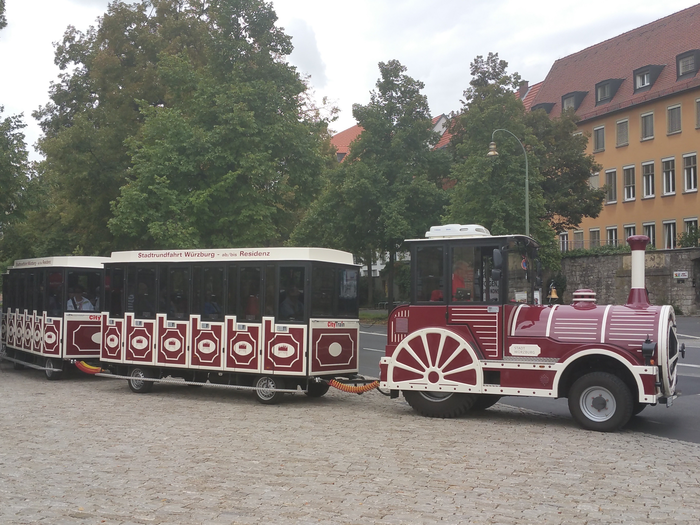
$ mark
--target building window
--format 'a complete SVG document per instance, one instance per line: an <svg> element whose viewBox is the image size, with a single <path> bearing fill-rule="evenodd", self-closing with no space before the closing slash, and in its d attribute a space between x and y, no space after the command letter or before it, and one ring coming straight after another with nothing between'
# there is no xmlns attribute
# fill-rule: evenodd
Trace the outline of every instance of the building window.
<svg viewBox="0 0 700 525"><path fill-rule="evenodd" d="M589 232L590 244L590 248L600 247L600 230L598 229L590 229Z"/></svg>
<svg viewBox="0 0 700 525"><path fill-rule="evenodd" d="M616 170L612 170L606 171L606 177L607 203L615 203L617 199L616 188Z"/></svg>
<svg viewBox="0 0 700 525"><path fill-rule="evenodd" d="M625 225L624 228L624 238L625 244L629 237L636 235L636 226L634 225Z"/></svg>
<svg viewBox="0 0 700 525"><path fill-rule="evenodd" d="M584 234L583 230L578 230L580 231L574 231L574 249L583 249L584 247Z"/></svg>
<svg viewBox="0 0 700 525"><path fill-rule="evenodd" d="M664 231L664 249L674 249L676 246L676 221L664 221L663 225Z"/></svg>
<svg viewBox="0 0 700 525"><path fill-rule="evenodd" d="M604 151L605 147L605 131L604 127L597 127L599 128L594 128L593 132L594 144L594 152Z"/></svg>
<svg viewBox="0 0 700 525"><path fill-rule="evenodd" d="M635 88L640 89L649 86L651 83L651 74L649 70L641 72L636 75L635 84Z"/></svg>
<svg viewBox="0 0 700 525"><path fill-rule="evenodd" d="M643 223L643 234L649 238L649 245L654 246L656 245L655 234L655 223Z"/></svg>
<svg viewBox="0 0 700 525"><path fill-rule="evenodd" d="M641 140L648 140L654 138L654 130L653 113L649 113L647 114L641 115L641 130L642 128L641 136Z"/></svg>
<svg viewBox="0 0 700 525"><path fill-rule="evenodd" d="M610 99L611 88L610 83L605 83L597 87L596 94L596 99L598 102Z"/></svg>
<svg viewBox="0 0 700 525"><path fill-rule="evenodd" d="M628 166L623 168L624 192L624 201L630 201L635 199L635 166Z"/></svg>
<svg viewBox="0 0 700 525"><path fill-rule="evenodd" d="M643 188L643 198L649 198L654 197L655 193L654 178L654 162L642 164Z"/></svg>
<svg viewBox="0 0 700 525"><path fill-rule="evenodd" d="M591 188L597 189L600 187L599 174L598 172L594 172L596 173L592 173L589 179L589 184Z"/></svg>
<svg viewBox="0 0 700 525"><path fill-rule="evenodd" d="M616 123L616 146L623 146L628 145L629 141L629 124L628 120L623 120Z"/></svg>
<svg viewBox="0 0 700 525"><path fill-rule="evenodd" d="M606 237L607 245L612 246L618 246L617 227L615 226L611 227L607 227L606 230Z"/></svg>
<svg viewBox="0 0 700 525"><path fill-rule="evenodd" d="M696 52L692 52L683 54L677 56L677 76L680 77L686 75L694 75L697 70L696 56Z"/></svg>
<svg viewBox="0 0 700 525"><path fill-rule="evenodd" d="M668 128L667 133L670 134L677 133L681 131L681 105L670 107L667 110L667 120Z"/></svg>
<svg viewBox="0 0 700 525"><path fill-rule="evenodd" d="M697 191L698 186L697 165L697 155L695 154L683 155L684 171L684 187L686 192L690 192Z"/></svg>
<svg viewBox="0 0 700 525"><path fill-rule="evenodd" d="M568 233L569 232L559 233L560 251L565 252L569 250L569 246Z"/></svg>
<svg viewBox="0 0 700 525"><path fill-rule="evenodd" d="M696 217L694 218L688 219L684 219L684 231L686 234L690 233L694 230L698 230L698 218Z"/></svg>
<svg viewBox="0 0 700 525"><path fill-rule="evenodd" d="M575 97L576 96L573 95L563 98L563 109L564 111L575 108Z"/></svg>
<svg viewBox="0 0 700 525"><path fill-rule="evenodd" d="M696 129L700 128L700 99L695 100L696 116Z"/></svg>
<svg viewBox="0 0 700 525"><path fill-rule="evenodd" d="M675 194L675 159L671 158L667 159L662 159L663 185L663 195L670 195Z"/></svg>

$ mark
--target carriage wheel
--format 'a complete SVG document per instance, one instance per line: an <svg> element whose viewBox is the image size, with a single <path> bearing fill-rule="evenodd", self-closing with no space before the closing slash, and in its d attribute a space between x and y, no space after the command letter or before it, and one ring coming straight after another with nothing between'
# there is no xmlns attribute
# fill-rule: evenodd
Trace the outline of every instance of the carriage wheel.
<svg viewBox="0 0 700 525"><path fill-rule="evenodd" d="M423 391L403 391L403 395L410 406L417 412L422 415L427 417L450 418L461 416L470 410L474 405L476 398L475 394L455 393L442 393Z"/></svg>
<svg viewBox="0 0 700 525"><path fill-rule="evenodd" d="M325 395L328 391L330 387L329 383L325 382L321 382L309 381L308 386L306 393L307 397L319 398Z"/></svg>
<svg viewBox="0 0 700 525"><path fill-rule="evenodd" d="M491 407L497 403L501 398L501 396L492 394L480 394L476 396L476 400L472 408L472 411L482 411L487 409Z"/></svg>
<svg viewBox="0 0 700 525"><path fill-rule="evenodd" d="M45 361L45 375L48 380L58 380L62 376L63 366L63 360L55 360L48 357ZM56 369L61 369L57 372Z"/></svg>
<svg viewBox="0 0 700 525"><path fill-rule="evenodd" d="M260 376L255 383L256 390L255 391L258 401L264 404L275 404L281 401L284 394L285 393L276 391L284 388L284 380L277 376Z"/></svg>
<svg viewBox="0 0 700 525"><path fill-rule="evenodd" d="M133 393L147 393L151 391L154 383L151 381L146 381L143 379L152 377L152 371L146 368L135 367L131 369L129 374L130 378L128 380L129 387Z"/></svg>

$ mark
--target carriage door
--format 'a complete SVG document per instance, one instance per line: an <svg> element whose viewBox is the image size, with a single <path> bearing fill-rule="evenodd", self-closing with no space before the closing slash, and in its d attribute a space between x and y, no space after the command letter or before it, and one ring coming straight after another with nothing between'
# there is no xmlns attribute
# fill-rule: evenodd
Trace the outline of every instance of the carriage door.
<svg viewBox="0 0 700 525"><path fill-rule="evenodd" d="M263 319L263 368L264 372L291 375L302 375L306 373L305 347L307 338L308 316L305 299L306 281L306 267L301 265L287 265L279 267L279 280L275 279L276 269L275 265L267 265L265 275L265 315Z"/></svg>
<svg viewBox="0 0 700 525"><path fill-rule="evenodd" d="M261 304L262 275L260 266L244 266L238 267L232 264L228 269L227 307L226 324L226 353L224 367L226 371L256 372L260 371L261 355L261 323L262 319Z"/></svg>
<svg viewBox="0 0 700 525"><path fill-rule="evenodd" d="M206 264L194 266L192 283L193 287L190 345L191 351L191 366L201 368L216 370L222 369L223 362L224 334L224 308L225 270L223 266Z"/></svg>
<svg viewBox="0 0 700 525"><path fill-rule="evenodd" d="M466 325L481 353L487 359L498 358L501 354L501 308L498 282L491 281L491 273L493 266L493 247L455 246L450 249L451 278L450 303L448 309L448 324L457 325Z"/></svg>
<svg viewBox="0 0 700 525"><path fill-rule="evenodd" d="M105 270L104 289L104 313L102 317L102 340L101 359L105 361L118 362L124 362L123 328L125 323L124 318L124 292L126 267L109 267Z"/></svg>
<svg viewBox="0 0 700 525"><path fill-rule="evenodd" d="M139 363L152 364L155 360L155 322L157 307L156 266L135 266L128 267L127 278L126 308L124 333L125 343L125 361L129 363Z"/></svg>

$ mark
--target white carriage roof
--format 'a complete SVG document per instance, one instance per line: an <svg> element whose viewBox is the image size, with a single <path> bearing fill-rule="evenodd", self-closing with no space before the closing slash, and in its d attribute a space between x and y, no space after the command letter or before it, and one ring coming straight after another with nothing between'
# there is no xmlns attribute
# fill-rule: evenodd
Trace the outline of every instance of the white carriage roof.
<svg viewBox="0 0 700 525"><path fill-rule="evenodd" d="M139 262L143 263L154 262L206 262L267 261L314 261L353 265L354 261L351 253L332 249L320 248L277 247L273 248L239 248L217 249L184 249L145 251L135 251L113 252L108 262L113 263L126 262L130 263Z"/></svg>
<svg viewBox="0 0 700 525"><path fill-rule="evenodd" d="M110 259L105 257L81 256L57 256L55 257L50 257L26 259L16 260L10 269L18 269L44 267L64 267L87 268L92 268L101 269L103 264Z"/></svg>

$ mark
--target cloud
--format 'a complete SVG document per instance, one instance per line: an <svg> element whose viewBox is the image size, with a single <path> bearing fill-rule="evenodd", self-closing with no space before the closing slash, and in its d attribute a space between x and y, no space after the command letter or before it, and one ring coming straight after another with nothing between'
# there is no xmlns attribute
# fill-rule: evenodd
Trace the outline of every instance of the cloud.
<svg viewBox="0 0 700 525"><path fill-rule="evenodd" d="M290 62L301 70L301 72L311 75L311 79L314 86L319 88L323 88L327 85L328 79L326 73L326 67L319 50L314 30L306 21L299 19L291 19L287 25L286 29L286 33L292 36L292 41L294 49L289 58Z"/></svg>

